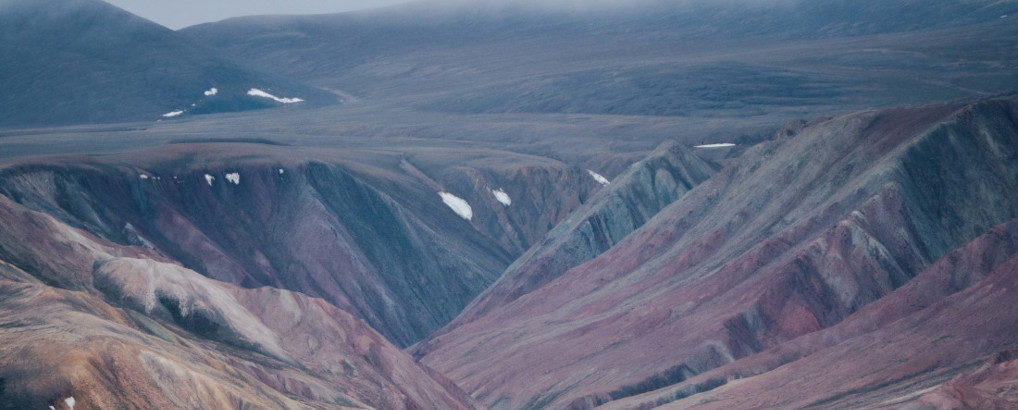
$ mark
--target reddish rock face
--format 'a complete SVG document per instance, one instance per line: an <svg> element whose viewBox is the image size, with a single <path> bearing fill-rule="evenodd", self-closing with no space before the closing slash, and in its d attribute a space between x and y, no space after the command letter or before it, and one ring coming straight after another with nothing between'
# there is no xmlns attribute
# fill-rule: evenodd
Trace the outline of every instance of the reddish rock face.
<svg viewBox="0 0 1018 410"><path fill-rule="evenodd" d="M587 407L671 386L720 366L749 361L761 352L842 323L898 289L938 259L1000 223L1018 216L1018 175L1013 160L1018 154L1018 127L1014 122L1017 101L1006 97L965 106L939 106L855 114L811 124L791 139L758 145L663 210L648 223L593 260L573 267L556 279L506 305L452 325L415 349L424 362L449 376L474 397L495 408ZM699 379L683 395L713 389L729 378ZM965 286L956 284L931 299L937 300Z"/></svg>

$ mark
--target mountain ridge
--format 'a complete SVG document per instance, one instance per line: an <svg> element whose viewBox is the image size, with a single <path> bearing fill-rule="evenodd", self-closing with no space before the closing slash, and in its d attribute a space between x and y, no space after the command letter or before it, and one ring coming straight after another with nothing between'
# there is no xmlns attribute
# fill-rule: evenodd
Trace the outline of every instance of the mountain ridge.
<svg viewBox="0 0 1018 410"><path fill-rule="evenodd" d="M1015 215L1018 205L1005 194L1016 184L1013 160L1015 148L1014 96L963 105L948 105L853 114L814 124L788 141L761 144L668 207L613 248L516 301L442 333L415 354L450 377L490 407L519 408L568 405L576 400L600 403L659 388L657 377L669 384L753 354L783 341L835 325L863 306L893 291L945 253ZM963 176L951 175L957 154L969 160L986 157L987 164ZM492 375L489 361L516 364ZM516 384L537 377L561 382ZM606 369L603 373L576 372L575 367ZM784 182L761 186L762 179ZM682 351L685 359L677 360L672 351ZM999 183L1002 188L984 191L985 187ZM829 173L846 176L840 179L823 176ZM531 335L518 343L518 334ZM721 299L740 301L725 305Z"/></svg>

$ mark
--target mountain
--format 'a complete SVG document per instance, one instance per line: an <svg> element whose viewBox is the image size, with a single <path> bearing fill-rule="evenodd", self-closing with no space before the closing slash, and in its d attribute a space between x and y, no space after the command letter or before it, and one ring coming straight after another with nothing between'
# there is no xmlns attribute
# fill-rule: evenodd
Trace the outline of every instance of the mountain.
<svg viewBox="0 0 1018 410"><path fill-rule="evenodd" d="M301 98L304 105L316 106L335 103L338 99L330 93L278 76L252 69L232 60L221 57L220 52L189 40L177 33L98 0L3 0L0 4L0 101L5 108L0 115L0 126L14 126L151 121L183 115L247 110L287 105L267 97L248 94L254 88L281 98Z"/></svg>
<svg viewBox="0 0 1018 410"><path fill-rule="evenodd" d="M657 213L653 218L592 260L575 265L551 281L507 303L450 325L413 349L423 362L450 377L473 397L493 408L587 408L671 386L721 366L752 362L755 355L868 314L866 308L913 281L934 263L997 225L1018 217L1018 199L1012 194L1018 186L1017 101L1011 96L975 102L857 113L813 122L792 137L757 145ZM928 360L922 378L953 369L955 364L993 354L1016 339L1006 320L982 331L992 333L996 343L979 345L959 355L958 361ZM746 365L750 373L704 380L681 391L689 396L727 382L748 386L753 382L733 379L763 373L801 357L783 354L772 367ZM983 308L970 298L948 302L948 294L966 287L963 280L920 306L955 304L951 309L972 313ZM946 381L932 378L912 384L919 375L909 373L913 379L884 380L900 392L911 392ZM811 398L836 401L866 395L869 390L816 389ZM918 319L908 331L963 335L966 331L945 326L921 327ZM872 370L841 374L842 380L865 385ZM523 278L544 275L541 269L514 273ZM995 320L988 310L970 320ZM792 389L774 393L774 398L794 396ZM808 375L783 373L782 381ZM901 372L912 368L888 366L888 372ZM927 309L916 317L936 316ZM749 402L729 402L736 408ZM897 334L885 327L880 334Z"/></svg>
<svg viewBox="0 0 1018 410"><path fill-rule="evenodd" d="M1018 31L1015 1L665 0L568 2L428 0L382 9L332 15L243 17L172 32L96 0L0 0L0 199L0 408L189 408L576 409L603 408L1012 408L1016 401L1014 281L1018 247Z"/></svg>
<svg viewBox="0 0 1018 410"><path fill-rule="evenodd" d="M143 246L210 278L250 288L270 286L319 297L363 319L397 345L406 347L447 323L494 280L510 262L600 186L586 171L544 158L488 150L456 149L435 150L313 149L249 142L195 143L184 142L138 152L90 158L74 157L13 161L0 170L0 195L117 244ZM505 195L505 204L494 193Z"/></svg>
<svg viewBox="0 0 1018 410"><path fill-rule="evenodd" d="M509 302L553 280L569 268L585 262L606 251L643 224L662 209L714 174L715 170L712 165L694 154L680 144L670 140L661 146L646 158L633 164L586 204L572 213L547 234L545 239L518 258L504 271L496 283L475 299L456 320L466 320Z"/></svg>
<svg viewBox="0 0 1018 410"><path fill-rule="evenodd" d="M881 405L968 408L1011 407L1015 402L1013 394L1005 389L979 387L984 386L1006 386L1013 380L1014 312L1009 301L1016 277L1018 220L1011 220L994 228L925 269L910 282L879 300L867 305L838 325L794 339L748 359L746 364L737 362L698 376L673 387L624 400L606 408L628 408L676 402L670 406L683 407L690 405L680 400L696 393L696 386L717 385L722 381L747 379L746 383L718 386L710 391L712 407L872 407ZM983 343L967 344L962 340L979 340ZM698 403L705 397L687 400ZM789 362L788 368L778 369L781 365Z"/></svg>
<svg viewBox="0 0 1018 410"><path fill-rule="evenodd" d="M4 228L0 232L0 311L3 315L0 337L0 408L8 409L57 407L62 408L339 408L474 408L472 402L448 380L419 365L359 319L323 300L275 288L245 289L208 279L142 247L117 245L60 222L47 214L31 211L5 197L0 197Z"/></svg>
<svg viewBox="0 0 1018 410"><path fill-rule="evenodd" d="M1015 67L1014 25L1005 16L1018 12L1014 2L952 0L930 5L908 0L880 1L758 1L717 1L572 2L568 5L521 1L446 2L423 1L375 10L319 16L263 16L238 18L186 28L180 32L204 44L212 45L257 67L367 100L416 109L458 114L503 113L565 113L723 118L757 117L780 113L779 125L785 121L864 109L987 96L1018 86L1005 72Z"/></svg>

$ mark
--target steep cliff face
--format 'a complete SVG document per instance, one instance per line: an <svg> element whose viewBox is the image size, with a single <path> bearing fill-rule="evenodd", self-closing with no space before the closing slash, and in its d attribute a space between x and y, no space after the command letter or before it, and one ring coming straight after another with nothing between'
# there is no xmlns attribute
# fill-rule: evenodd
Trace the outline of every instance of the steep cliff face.
<svg viewBox="0 0 1018 410"><path fill-rule="evenodd" d="M399 153L309 150L251 144L210 144L202 146L176 145L140 153L83 160L79 158L30 161L10 165L0 172L0 193L20 203L116 243L142 246L211 278L248 287L271 286L319 297L364 319L397 345L408 345L448 322L495 278L531 241L600 186L578 168L545 159L489 152L433 157L419 153L410 158ZM486 167L467 161L455 168L440 161L460 161L464 156L491 163ZM57 282L67 281L66 272L56 267L46 276ZM470 216L446 202L440 194L460 200ZM510 206L500 203L495 190L511 199Z"/></svg>
<svg viewBox="0 0 1018 410"><path fill-rule="evenodd" d="M1016 101L1010 97L965 104L859 113L812 124L792 139L758 145L658 213L654 218L598 257L570 269L556 279L514 301L452 327L418 349L423 361L448 375L474 397L495 408L587 407L670 386L693 376L834 325L905 284L934 261L1000 223L1018 216L1018 133Z"/></svg>
<svg viewBox="0 0 1018 410"><path fill-rule="evenodd" d="M144 248L114 244L0 197L0 210L5 226L0 232L0 309L3 318L0 327L0 409L60 407L91 408L381 408L408 409L431 408L473 408L471 401L448 380L423 367L359 319L321 299L274 288L245 289L203 277Z"/></svg>

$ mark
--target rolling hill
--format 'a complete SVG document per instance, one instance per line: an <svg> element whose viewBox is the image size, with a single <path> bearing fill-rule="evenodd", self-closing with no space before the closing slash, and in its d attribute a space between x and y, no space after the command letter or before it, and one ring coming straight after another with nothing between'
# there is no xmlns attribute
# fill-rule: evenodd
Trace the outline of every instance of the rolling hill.
<svg viewBox="0 0 1018 410"><path fill-rule="evenodd" d="M270 98L248 94L254 88L282 98L302 98L304 105L320 106L338 101L331 93L288 79L249 68L233 60L224 58L215 50L194 42L175 32L98 0L3 0L0 4L0 103L5 108L0 115L0 126L17 126L152 121L184 115L247 110L285 105Z"/></svg>

